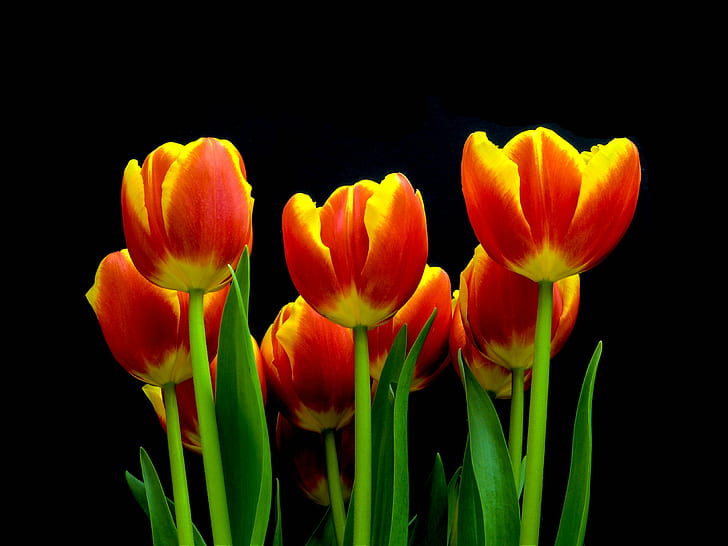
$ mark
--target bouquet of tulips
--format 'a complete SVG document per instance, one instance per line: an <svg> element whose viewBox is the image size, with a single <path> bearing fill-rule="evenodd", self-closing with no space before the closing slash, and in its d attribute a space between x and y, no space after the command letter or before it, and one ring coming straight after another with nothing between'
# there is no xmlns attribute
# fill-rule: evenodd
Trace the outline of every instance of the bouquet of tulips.
<svg viewBox="0 0 728 546"><path fill-rule="evenodd" d="M131 494L149 518L154 545L391 545L536 545L539 541L550 361L568 339L576 320L580 296L580 275L602 261L622 238L634 215L642 171L636 145L623 137L581 152L549 128L522 131L501 148L480 131L467 138L462 157L462 191L472 227L479 243L455 287L444 269L428 265L428 236L423 198L402 173L387 174L380 182L365 180L336 188L320 207L306 193L293 194L281 213L285 262L299 297L282 308L260 341L248 330L253 201L242 156L229 141L205 137L188 144L166 143L148 155L142 165L129 161L122 179L121 206L126 247L103 258L87 295L113 357L141 382L166 432L172 491L165 493L152 460L140 449L141 474L126 472ZM447 477L439 455L433 460L424 503L413 507L409 497L408 406L410 392L427 387L450 364L460 376L469 424L461 467ZM587 367L574 421L571 465L556 545L580 546L584 540L590 496L592 396L602 343L598 344ZM273 475L271 451L276 448L309 498L328 507L308 538L284 537L278 477ZM184 449L202 454L211 536L204 538L193 522ZM511 398L507 433L494 409L493 398ZM276 400L275 430L269 430L268 398ZM523 401L530 387L528 413Z"/></svg>

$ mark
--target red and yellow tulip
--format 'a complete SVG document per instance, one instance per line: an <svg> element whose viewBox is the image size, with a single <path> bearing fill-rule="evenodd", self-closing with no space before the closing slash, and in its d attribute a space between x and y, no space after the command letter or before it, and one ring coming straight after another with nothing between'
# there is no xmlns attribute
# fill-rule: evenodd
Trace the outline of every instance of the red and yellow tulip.
<svg viewBox="0 0 728 546"><path fill-rule="evenodd" d="M425 214L421 195L413 189L407 178L401 174L389 174L381 183L365 180L336 189L322 207L317 207L309 196L300 193L293 196L284 208L282 225L285 256L291 278L298 291L309 304L332 321L345 327L366 326L373 327L390 318L410 297L417 287L426 264L428 246Z"/></svg>
<svg viewBox="0 0 728 546"><path fill-rule="evenodd" d="M281 411L295 426L316 432L322 432L328 429L338 429L351 422L354 414L354 372L353 339L351 331L328 320L313 309L299 296L295 301L283 307L263 338L260 348L266 373L267 385L281 406Z"/></svg>
<svg viewBox="0 0 728 546"><path fill-rule="evenodd" d="M460 369L458 361L458 351L461 351L464 362L470 369L482 388L494 398L501 399L507 399L511 397L512 391L512 373L510 369L497 364L483 355L468 334L463 325L459 304L459 291L455 291L454 308L449 340L450 358L456 371L460 376ZM531 369L526 369L524 373L524 388L529 388L531 376Z"/></svg>
<svg viewBox="0 0 728 546"><path fill-rule="evenodd" d="M496 262L536 282L556 281L592 268L605 258L623 236L633 218L639 191L641 171L638 149L629 139L619 138L581 153L551 129L540 128L519 133L501 149L489 140L485 133L477 132L470 135L465 144L461 165L462 187L470 221L478 239L486 251Z"/></svg>
<svg viewBox="0 0 728 546"><path fill-rule="evenodd" d="M528 279L501 266L488 256L479 244L472 259L461 275L460 286L459 306L464 329L481 353L491 361L506 368L530 368L533 364L534 342L538 296L538 285ZM553 283L553 304L551 338L551 356L555 355L563 346L575 324L580 296L580 280L577 274Z"/></svg>
<svg viewBox="0 0 728 546"><path fill-rule="evenodd" d="M160 386L169 383L180 383L192 377L189 343L188 310L188 294L162 288L144 278L133 265L128 252L124 249L110 254L103 259L96 273L94 285L85 295L96 314L106 341L114 357L130 374L147 383ZM217 354L218 335L223 308L228 289L223 289L205 298L204 311L208 354Z"/></svg>
<svg viewBox="0 0 728 546"><path fill-rule="evenodd" d="M122 217L127 246L134 264L147 279L165 288L183 291L198 290L205 292L220 290L230 278L229 265L236 266L245 246L252 247L252 216L253 200L242 157L230 142L213 138L202 138L186 145L170 142L159 147L147 156L141 167L136 160L131 160L125 170L122 185Z"/></svg>
<svg viewBox="0 0 728 546"><path fill-rule="evenodd" d="M451 319L451 285L449 277L442 268L426 266L425 270L419 285L412 297L397 312L392 319L368 331L370 366L371 376L378 381L393 342L403 325L407 324L407 350L410 350L420 332L436 307L437 312L416 362L410 391L423 389L434 380L447 365L449 359L448 342Z"/></svg>

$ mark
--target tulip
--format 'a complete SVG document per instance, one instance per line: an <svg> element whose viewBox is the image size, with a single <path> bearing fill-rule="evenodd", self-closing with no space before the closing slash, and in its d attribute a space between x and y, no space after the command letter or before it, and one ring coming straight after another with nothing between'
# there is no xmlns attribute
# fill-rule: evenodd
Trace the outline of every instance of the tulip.
<svg viewBox="0 0 728 546"><path fill-rule="evenodd" d="M404 305L417 288L426 264L428 245L424 207L421 196L403 174L389 174L380 184L367 180L336 189L323 206L318 208L307 194L295 194L286 205L283 214L283 230L284 252L291 279L301 295L315 310L335 323L353 329L355 369L355 407L356 483L353 523L353 543L360 545L369 545L371 525L371 393L367 329L378 325L390 318Z"/></svg>
<svg viewBox="0 0 728 546"><path fill-rule="evenodd" d="M149 154L140 168L137 160L130 160L124 172L122 187L122 216L125 237L133 263L146 278L162 287L188 292L194 290L209 292L221 289L230 279L229 265L236 266L244 248L252 244L252 215L253 201L242 158L231 142L210 138L203 138L185 145L170 142L159 147Z"/></svg>
<svg viewBox="0 0 728 546"><path fill-rule="evenodd" d="M629 139L619 138L581 153L552 130L541 128L519 133L501 149L491 142L483 131L471 134L465 143L461 168L463 192L470 221L477 237L489 256L501 265L535 281L556 281L590 269L603 260L623 236L633 217L639 192L641 171L638 150Z"/></svg>
<svg viewBox="0 0 728 546"><path fill-rule="evenodd" d="M319 314L300 297L283 307L261 341L261 350L268 386L279 403L284 416L300 428L321 433L328 429L339 429L351 422L354 414L354 375L353 342L350 330L335 324Z"/></svg>
<svg viewBox="0 0 728 546"><path fill-rule="evenodd" d="M327 474L324 436L295 426L279 413L276 425L276 443L285 465L289 468L297 484L306 496L314 502L323 506L331 506L331 499ZM339 476L344 502L350 497L353 485L354 447L353 425L344 426L335 436L335 445L338 456Z"/></svg>
<svg viewBox="0 0 728 546"><path fill-rule="evenodd" d="M451 285L449 277L442 268L426 266L423 276L415 292L405 305L399 309L393 318L377 327L368 331L371 376L378 382L385 362L395 338L403 325L407 324L407 351L410 350L421 330L434 310L437 309L436 315L417 359L410 391L421 390L431 383L445 368L449 360L448 346L451 318Z"/></svg>
<svg viewBox="0 0 728 546"><path fill-rule="evenodd" d="M131 375L149 384L160 386L170 383L179 384L190 378L192 374L188 328L188 294L173 290L168 290L151 283L140 274L131 261L128 251L124 249L107 255L99 265L92 288L87 292L86 296L97 317L106 341L113 356ZM207 335L207 351L212 354L216 354L219 328L227 290L223 290L210 295L204 303L204 322Z"/></svg>
<svg viewBox="0 0 728 546"><path fill-rule="evenodd" d="M478 245L470 262L461 275L459 306L463 327L480 352L492 362L509 369L527 369L532 367L534 358L534 342L539 285L499 265ZM554 356L563 346L575 324L580 297L580 280L578 274L553 283L553 307L552 311L550 357Z"/></svg>
<svg viewBox="0 0 728 546"><path fill-rule="evenodd" d="M470 369L480 385L492 397L498 399L509 399L512 395L512 370L500 365L487 358L477 347L464 328L459 303L459 291L455 291L454 308L449 340L450 357L456 371L460 376L460 368L458 364L458 351L462 351L462 358L464 362ZM527 389L530 382L531 370L525 370L524 387Z"/></svg>
<svg viewBox="0 0 728 546"><path fill-rule="evenodd" d="M406 303L417 287L426 264L428 245L424 207L419 191L415 192L407 178L401 174L389 174L380 184L367 180L336 189L321 208L317 206L308 195L297 193L285 205L282 221L285 257L291 278L298 291L308 303L320 313L340 325L352 328L361 325L373 327L388 319Z"/></svg>

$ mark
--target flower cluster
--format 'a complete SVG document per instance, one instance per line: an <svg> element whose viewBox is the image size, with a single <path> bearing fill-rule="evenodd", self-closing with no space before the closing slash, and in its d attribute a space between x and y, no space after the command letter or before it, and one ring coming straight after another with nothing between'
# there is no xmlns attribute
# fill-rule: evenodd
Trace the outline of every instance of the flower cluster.
<svg viewBox="0 0 728 546"><path fill-rule="evenodd" d="M539 530L549 363L574 330L580 299L580 275L603 260L623 236L634 213L641 179L638 149L626 138L581 153L552 130L540 128L519 133L501 149L480 131L467 138L462 157L462 193L478 244L454 287L447 271L428 263L428 230L423 199L403 173L388 174L379 182L364 180L335 189L320 207L305 193L294 194L282 210L282 233L287 270L299 296L282 307L258 344L247 329L248 259L252 244L253 199L242 156L230 142L206 137L186 145L167 143L154 150L141 164L130 160L123 175L121 207L127 248L103 258L87 296L113 356L143 387L167 433L174 497L173 540L182 545L205 542L192 524L182 447L202 454L214 544L258 544L265 538L272 504L270 454L264 411L276 411L274 442L284 463L281 479L293 478L310 500L330 508L315 543L348 544L417 543L417 537L435 532L423 516L412 526L408 498L406 409L408 394L425 388L452 365L464 384L469 421L469 439L462 469L448 487L456 502L429 508L444 544L496 543L537 544ZM167 503L156 504L152 466L142 458L144 480L129 483L154 524L169 516ZM507 446L499 443L500 426L488 409L493 398L512 399ZM524 391L531 389L527 451L523 467ZM574 527L559 531L583 539L583 522L574 516ZM500 522L493 524L491 503L505 506ZM242 454L255 465L241 470ZM477 506L469 512L457 506ZM508 476L488 481L485 476Z"/></svg>

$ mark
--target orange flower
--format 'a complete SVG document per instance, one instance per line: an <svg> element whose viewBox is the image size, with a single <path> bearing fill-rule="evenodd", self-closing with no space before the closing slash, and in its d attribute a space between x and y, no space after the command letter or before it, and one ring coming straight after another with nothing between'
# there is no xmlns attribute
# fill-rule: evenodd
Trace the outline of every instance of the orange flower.
<svg viewBox="0 0 728 546"><path fill-rule="evenodd" d="M454 302L454 309L449 339L450 357L456 371L460 376L460 369L458 361L458 351L461 351L464 362L470 369L483 389L494 398L505 399L511 398L512 390L512 373L510 369L495 363L480 352L473 341L467 333L463 325L459 304L459 291L455 291ZM531 368L524 371L524 389L529 388L532 372Z"/></svg>
<svg viewBox="0 0 728 546"><path fill-rule="evenodd" d="M459 307L465 331L485 357L505 368L530 368L533 364L534 342L538 294L538 285L526 278L502 267L489 257L479 245L471 261L461 275ZM555 355L562 347L572 330L576 320L580 293L580 280L578 274L554 283L551 346L551 356Z"/></svg>
<svg viewBox="0 0 728 546"><path fill-rule="evenodd" d="M441 268L426 266L422 279L414 294L392 319L375 328L368 331L371 376L378 381L383 367L394 340L403 325L407 323L407 350L410 350L421 330L436 307L437 313L417 359L411 386L412 391L423 389L435 379L448 363L448 341L451 319L451 284L448 274Z"/></svg>
<svg viewBox="0 0 728 546"><path fill-rule="evenodd" d="M179 411L180 424L183 446L201 455L202 451L197 410L194 394L193 380L189 379L175 386ZM162 388L155 385L146 384L142 388L145 394L152 404L162 427L166 432L166 413ZM251 335L261 387L264 406L267 396L265 378L261 354L257 343ZM211 380L214 388L216 381L217 356L210 365Z"/></svg>
<svg viewBox="0 0 728 546"><path fill-rule="evenodd" d="M413 294L421 278L426 263L428 247L425 215L422 199L403 174L389 174L381 183L365 180L336 189L322 207L318 208L307 194L295 194L283 210L283 238L286 261L292 281L303 298L320 313L336 323L347 327L374 326L390 318Z"/></svg>
<svg viewBox="0 0 728 546"><path fill-rule="evenodd" d="M326 467L324 437L320 434L308 431L295 426L279 413L276 425L276 442L284 464L294 477L297 484L307 497L318 504L324 506L330 506L330 499ZM351 423L336 433L337 450L343 497L345 501L350 497L353 485L354 473L354 427Z"/></svg>
<svg viewBox="0 0 728 546"><path fill-rule="evenodd" d="M251 187L246 180L245 168L241 155L230 142L211 138L203 138L184 146L176 143L166 143L149 154L140 169L137 160L131 160L125 169L122 186L122 214L125 237L134 264L146 278L162 287L188 292L192 290L215 291L223 287L230 277L228 265L236 266L245 246L252 244L252 207Z"/></svg>
<svg viewBox="0 0 728 546"><path fill-rule="evenodd" d="M353 337L350 330L333 323L313 309L300 297L283 307L260 343L267 383L281 406L281 412L298 427L317 432L344 427L352 420L354 413L354 374Z"/></svg>
<svg viewBox="0 0 728 546"><path fill-rule="evenodd" d="M619 138L581 153L554 132L544 128L519 133L501 149L491 142L483 131L471 134L465 144L461 165L462 187L469 217L477 238L489 255L500 264L535 281L556 281L592 268L605 258L623 236L633 217L638 196L641 172L637 147L629 139Z"/></svg>
<svg viewBox="0 0 728 546"><path fill-rule="evenodd" d="M130 374L145 382L160 386L170 382L179 384L192 376L192 371L189 348L188 319L188 294L162 288L146 280L133 265L128 253L125 249L106 256L97 269L94 285L85 295L95 312L107 343L114 357ZM223 308L228 289L224 289L208 297L204 301L205 324L208 354L216 354L218 335Z"/></svg>

